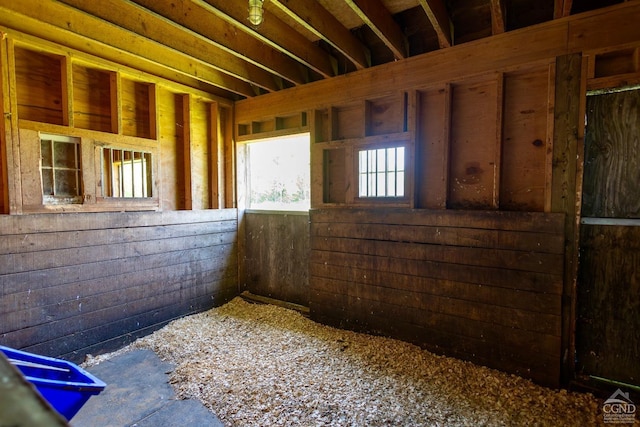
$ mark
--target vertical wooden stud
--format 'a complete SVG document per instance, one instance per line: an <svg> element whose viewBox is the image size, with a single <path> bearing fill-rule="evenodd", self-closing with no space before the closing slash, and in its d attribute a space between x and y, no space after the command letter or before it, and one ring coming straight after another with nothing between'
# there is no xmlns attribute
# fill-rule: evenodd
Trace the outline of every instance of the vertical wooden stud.
<svg viewBox="0 0 640 427"><path fill-rule="evenodd" d="M223 181L222 177L224 172L221 166L221 161L224 157L221 148L222 142L220 124L220 108L217 102L210 103L210 131L209 164L210 209L219 209L223 202L221 196L223 196L222 185Z"/></svg>
<svg viewBox="0 0 640 427"><path fill-rule="evenodd" d="M494 156L494 171L493 184L492 207L497 210L500 206L500 193L502 149L503 139L503 120L504 98L504 73L498 73L496 77L496 103L496 130Z"/></svg>
<svg viewBox="0 0 640 427"><path fill-rule="evenodd" d="M154 84L148 84L148 94L149 134L149 139L157 139L158 135L158 116L157 93L157 86Z"/></svg>
<svg viewBox="0 0 640 427"><path fill-rule="evenodd" d="M551 198L552 190L553 168L554 129L555 125L554 115L555 107L556 63L550 63L548 70L548 83L547 106L548 110L547 117L546 140L547 151L546 152L545 169L544 212L551 212Z"/></svg>
<svg viewBox="0 0 640 427"><path fill-rule="evenodd" d="M410 208L416 207L416 190L418 186L416 180L417 144L416 143L417 113L418 95L416 90L411 91L402 93L402 104L404 121L402 129L410 135L406 149L405 166L405 183L406 181L405 195L408 199ZM355 182L359 182L358 176Z"/></svg>
<svg viewBox="0 0 640 427"><path fill-rule="evenodd" d="M110 72L110 86L111 120L111 132L117 134L122 134L122 129L121 112L122 108L121 85L121 81L120 74L116 72Z"/></svg>
<svg viewBox="0 0 640 427"><path fill-rule="evenodd" d="M8 167L11 163L9 156L12 158L11 135L11 106L8 88L9 78L7 56L7 42L5 33L0 32L0 96L2 117L0 121L0 214L5 214L9 213L9 178Z"/></svg>
<svg viewBox="0 0 640 427"><path fill-rule="evenodd" d="M60 57L61 77L61 81L62 115L62 124L67 126L74 127L73 86L73 79L72 62L70 58L66 56Z"/></svg>
<svg viewBox="0 0 640 427"><path fill-rule="evenodd" d="M450 161L451 139L452 107L452 100L453 92L451 83L446 83L444 90L444 112L443 133L442 141L443 145L442 151L443 155L443 171L443 187L441 208L445 209L449 202L450 172Z"/></svg>
<svg viewBox="0 0 640 427"><path fill-rule="evenodd" d="M12 39L7 39L5 51L2 55L6 65L3 69L2 84L5 85L8 81L5 92L3 104L5 109L9 114L8 121L5 116L5 127L7 158L7 168L12 172L8 174L9 212L18 214L22 213L22 203L21 166L19 152L19 138L18 117L17 94L17 86L15 72L16 68L15 59L15 47Z"/></svg>
<svg viewBox="0 0 640 427"><path fill-rule="evenodd" d="M233 138L233 110L230 108L224 108L224 115L225 113L223 143L221 148L224 154L224 205L220 208L233 208L237 207L237 196L238 194L236 177L238 168L236 165L236 147L235 138Z"/></svg>
<svg viewBox="0 0 640 427"><path fill-rule="evenodd" d="M183 150L184 165L183 163L184 171L184 185L185 187L184 192L185 194L184 209L188 210L192 210L192 203L193 199L192 192L191 165L191 98L188 94L183 96L183 121L184 125L182 129L183 135Z"/></svg>
<svg viewBox="0 0 640 427"><path fill-rule="evenodd" d="M345 168L344 172L345 186L345 202L348 204L353 204L356 197L356 192L358 187L359 157L358 159L357 147L352 146L344 146L344 154L345 158L344 160Z"/></svg>
<svg viewBox="0 0 640 427"><path fill-rule="evenodd" d="M579 199L577 195L577 163L581 97L586 95L580 91L583 86L581 82L583 61L580 54L570 54L556 58L555 103L555 115L552 179L551 211L565 213L565 254L562 305L562 337L561 341L562 351L561 369L562 381L566 383L572 378L574 369L575 335L575 308L578 250L578 233L576 204Z"/></svg>

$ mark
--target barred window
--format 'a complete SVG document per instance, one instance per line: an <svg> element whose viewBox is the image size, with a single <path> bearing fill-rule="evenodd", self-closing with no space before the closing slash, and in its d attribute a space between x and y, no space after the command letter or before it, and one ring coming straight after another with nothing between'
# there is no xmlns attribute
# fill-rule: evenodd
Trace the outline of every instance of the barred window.
<svg viewBox="0 0 640 427"><path fill-rule="evenodd" d="M359 197L363 198L382 197L404 197L405 193L405 148L404 146L385 148L359 150Z"/></svg>
<svg viewBox="0 0 640 427"><path fill-rule="evenodd" d="M103 197L126 198L148 198L152 197L152 170L151 153L146 152L113 148L102 148L102 171L103 193Z"/></svg>

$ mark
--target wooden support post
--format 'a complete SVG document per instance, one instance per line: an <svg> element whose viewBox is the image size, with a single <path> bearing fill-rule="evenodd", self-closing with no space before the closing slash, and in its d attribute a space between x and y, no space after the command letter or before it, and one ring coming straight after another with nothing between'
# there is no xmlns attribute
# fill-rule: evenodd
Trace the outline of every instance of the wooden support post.
<svg viewBox="0 0 640 427"><path fill-rule="evenodd" d="M73 103L73 79L72 62L70 58L65 56L60 59L62 94L61 92L62 102L62 125L73 127L74 126Z"/></svg>
<svg viewBox="0 0 640 427"><path fill-rule="evenodd" d="M504 94L504 73L498 73L496 77L496 103L496 127L494 163L494 172L492 206L496 210L500 208L500 193L502 162L503 127Z"/></svg>
<svg viewBox="0 0 640 427"><path fill-rule="evenodd" d="M110 87L111 127L111 131L116 134L122 134L121 111L122 106L121 101L122 97L120 92L121 88L120 78L120 74L116 72L110 72Z"/></svg>
<svg viewBox="0 0 640 427"><path fill-rule="evenodd" d="M562 305L562 338L561 381L566 384L573 376L574 371L575 337L575 306L578 251L578 220L576 204L579 199L577 180L578 163L579 131L581 98L586 94L581 93L582 59L581 54L570 54L556 58L556 63L554 133L552 177L551 211L565 213L565 254Z"/></svg>
<svg viewBox="0 0 640 427"><path fill-rule="evenodd" d="M0 102L2 117L0 120L0 214L5 214L9 213L9 179L8 168L9 164L8 156L11 152L11 122L10 101L8 91L8 82L7 43L4 33L0 33Z"/></svg>
<svg viewBox="0 0 640 427"><path fill-rule="evenodd" d="M182 131L183 135L182 139L183 143L183 149L184 185L184 192L185 196L184 205L184 210L191 210L193 198L192 192L191 165L191 97L188 95L183 95L183 127Z"/></svg>
<svg viewBox="0 0 640 427"><path fill-rule="evenodd" d="M226 108L218 111L224 111L224 131L222 147L224 155L224 205L220 208L233 208L237 207L237 182L236 177L238 168L236 160L236 146L233 129L234 122L233 117L233 112L231 108Z"/></svg>
<svg viewBox="0 0 640 427"><path fill-rule="evenodd" d="M148 100L149 122L149 139L157 139L158 131L158 117L157 94L157 85L152 83L148 85Z"/></svg>
<svg viewBox="0 0 640 427"><path fill-rule="evenodd" d="M8 175L8 187L9 213L13 213L18 214L22 213L22 198L21 167L19 151L18 111L16 89L17 85L15 75L15 52L13 40L8 39L6 45L2 42L2 59L3 63L2 70L2 84L8 86L3 86L3 97L4 111L9 113L5 118L5 129L7 157L7 169L11 171Z"/></svg>
<svg viewBox="0 0 640 427"><path fill-rule="evenodd" d="M221 165L221 160L225 158L222 149L223 142L221 137L220 120L220 109L217 102L210 103L210 125L209 170L210 206L213 209L218 209L224 205L224 190L223 186L224 182L224 169Z"/></svg>

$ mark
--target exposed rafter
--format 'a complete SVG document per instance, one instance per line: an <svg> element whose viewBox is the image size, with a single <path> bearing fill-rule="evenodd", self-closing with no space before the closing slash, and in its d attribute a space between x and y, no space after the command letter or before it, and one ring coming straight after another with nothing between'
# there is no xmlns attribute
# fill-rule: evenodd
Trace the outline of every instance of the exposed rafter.
<svg viewBox="0 0 640 427"><path fill-rule="evenodd" d="M84 0L60 0L66 4L110 22L118 26L188 55L200 61L209 63L220 71L268 91L276 91L281 89L282 85L277 83L272 74L233 55L208 39L180 26L165 18L131 2L123 2L119 0L102 0L98 2L88 2ZM189 37L184 37L185 31Z"/></svg>
<svg viewBox="0 0 640 427"><path fill-rule="evenodd" d="M406 39L402 31L389 12L379 0L345 0L350 7L362 20L383 42L393 53L396 59L402 59L407 57L407 44Z"/></svg>
<svg viewBox="0 0 640 427"><path fill-rule="evenodd" d="M418 0L418 2L427 15L437 35L439 43L441 48L449 47L453 45L453 27L450 18L443 0Z"/></svg>
<svg viewBox="0 0 640 427"><path fill-rule="evenodd" d="M498 34L502 33L506 31L506 9L505 4L506 0L490 0L491 17L492 27L492 34Z"/></svg>
<svg viewBox="0 0 640 427"><path fill-rule="evenodd" d="M86 54L109 69L138 70L149 77L156 76L169 84L174 82L232 100L300 86L352 72L441 49L536 24L603 7L622 7L624 1L562 0L544 1L532 0L264 0L264 21L256 27L249 22L249 0L0 0L0 29L5 29L18 44L37 38L55 45L66 46L78 55Z"/></svg>
<svg viewBox="0 0 640 427"><path fill-rule="evenodd" d="M353 63L359 70L370 66L371 62L369 51L360 41L331 14L315 0L298 0L294 1L268 0L267 7L277 7L294 21L305 28L319 38L325 41L333 47Z"/></svg>
<svg viewBox="0 0 640 427"><path fill-rule="evenodd" d="M239 31L244 31L267 45L290 56L326 78L336 75L335 60L327 53L287 25L268 12L268 7L265 11L265 18L259 29L251 28L247 18L247 7L245 2L222 0L190 0L194 3L205 8L231 24Z"/></svg>
<svg viewBox="0 0 640 427"><path fill-rule="evenodd" d="M571 10L573 2L573 0L554 0L554 18L556 19L568 16L571 14Z"/></svg>
<svg viewBox="0 0 640 427"><path fill-rule="evenodd" d="M228 22L221 19L205 8L188 0L175 0L171 2L152 0L132 0L188 31L192 31L212 42L229 54L242 59L296 85L308 82L306 76L302 71L299 62L270 46L266 46L259 40L244 31L237 31L235 27Z"/></svg>
<svg viewBox="0 0 640 427"><path fill-rule="evenodd" d="M172 81L171 75L160 70L172 70L182 75L202 81L208 84L245 97L255 96L255 92L251 84L221 72L210 65L194 60L187 55L156 42L140 37L136 34L58 2L43 2L39 0L22 0L18 2L10 0L0 0L0 23L16 30L92 54L100 53L101 56L118 63L144 70L159 70L158 75L165 75Z"/></svg>

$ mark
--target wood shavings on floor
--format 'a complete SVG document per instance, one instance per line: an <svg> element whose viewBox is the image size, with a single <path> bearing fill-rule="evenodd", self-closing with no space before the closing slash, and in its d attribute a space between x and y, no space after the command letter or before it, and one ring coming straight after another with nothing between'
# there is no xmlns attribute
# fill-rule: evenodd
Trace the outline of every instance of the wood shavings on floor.
<svg viewBox="0 0 640 427"><path fill-rule="evenodd" d="M132 348L151 348L162 358L177 365L170 379L179 397L199 399L227 425L232 426L493 426L583 426L597 424L598 402L592 395L542 388L522 378L451 358L437 356L405 342L335 329L317 324L294 311L268 305L254 305L237 298L224 306L172 322L164 328L132 344Z"/></svg>

